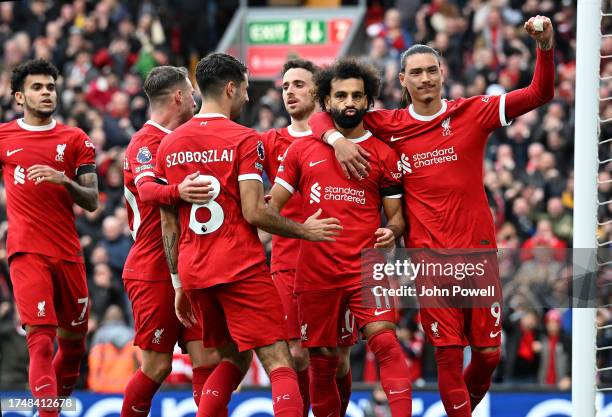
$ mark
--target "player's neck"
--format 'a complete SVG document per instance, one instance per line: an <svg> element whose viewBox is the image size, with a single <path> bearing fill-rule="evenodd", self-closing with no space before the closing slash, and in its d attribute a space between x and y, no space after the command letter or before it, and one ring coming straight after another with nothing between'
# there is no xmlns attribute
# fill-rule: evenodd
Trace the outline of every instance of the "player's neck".
<svg viewBox="0 0 612 417"><path fill-rule="evenodd" d="M339 126L339 125L335 123L336 128L345 138L350 139L356 139L361 137L365 135L366 131L363 125L363 121L356 126L357 127L351 128L343 128Z"/></svg>
<svg viewBox="0 0 612 417"><path fill-rule="evenodd" d="M45 126L51 124L53 119L52 116L43 117L39 117L29 113L25 113L23 119L24 123L28 125L35 126Z"/></svg>
<svg viewBox="0 0 612 417"><path fill-rule="evenodd" d="M225 106L219 103L214 102L210 101L204 104L203 104L199 113L200 114L220 114L230 118L230 106Z"/></svg>
<svg viewBox="0 0 612 417"><path fill-rule="evenodd" d="M154 122L168 130L174 130L181 125L181 120L177 119L176 114L171 114L168 112L162 113L152 112L150 119Z"/></svg>
<svg viewBox="0 0 612 417"><path fill-rule="evenodd" d="M311 130L308 124L308 119L299 120L295 119L294 120L292 117L290 126L289 126L293 131L298 132L306 132Z"/></svg>
<svg viewBox="0 0 612 417"><path fill-rule="evenodd" d="M429 102L422 102L416 101L412 103L413 110L419 115L424 116L431 116L437 114L441 110L443 103L441 98L437 98Z"/></svg>

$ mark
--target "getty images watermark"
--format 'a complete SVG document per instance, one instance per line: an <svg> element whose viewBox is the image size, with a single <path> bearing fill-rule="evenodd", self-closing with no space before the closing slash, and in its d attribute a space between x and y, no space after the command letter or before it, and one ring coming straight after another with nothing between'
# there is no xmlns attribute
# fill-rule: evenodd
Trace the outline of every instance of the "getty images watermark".
<svg viewBox="0 0 612 417"><path fill-rule="evenodd" d="M364 297L369 306L377 308L390 305L399 308L427 307L432 308L489 308L497 303L514 307L543 308L595 307L604 303L605 287L612 284L612 251L608 249L560 249L544 248L522 249L484 249L397 249L390 253L380 250L366 250L362 252L362 287L365 292Z"/></svg>

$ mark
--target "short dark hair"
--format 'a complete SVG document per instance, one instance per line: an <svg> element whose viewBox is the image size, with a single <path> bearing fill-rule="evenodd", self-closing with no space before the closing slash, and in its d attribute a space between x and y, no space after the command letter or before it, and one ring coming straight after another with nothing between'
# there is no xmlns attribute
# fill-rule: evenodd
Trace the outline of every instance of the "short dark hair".
<svg viewBox="0 0 612 417"><path fill-rule="evenodd" d="M380 85L380 80L377 69L368 64L362 63L353 58L344 58L339 60L333 65L322 70L315 76L316 92L316 98L323 109L325 109L325 98L331 94L331 84L333 80L338 79L342 80L352 78L363 79L365 93L368 99L368 108L372 106L376 97L378 96Z"/></svg>
<svg viewBox="0 0 612 417"><path fill-rule="evenodd" d="M440 56L439 52L435 49L427 45L421 44L415 44L409 48L402 53L400 57L400 72L405 74L405 65L406 59L410 56L418 54L431 54L435 56L440 65ZM403 108L407 107L412 101L409 93L406 87L402 87L402 97L400 101L400 107Z"/></svg>
<svg viewBox="0 0 612 417"><path fill-rule="evenodd" d="M284 65L282 69L282 75L284 76L286 72L292 69L299 68L304 69L310 72L315 76L321 69L311 61L302 59L292 59L287 61Z"/></svg>
<svg viewBox="0 0 612 417"><path fill-rule="evenodd" d="M152 69L144 81L143 88L150 101L152 102L156 101L172 92L172 89L183 83L185 83L188 76L187 68L171 66L159 66Z"/></svg>
<svg viewBox="0 0 612 417"><path fill-rule="evenodd" d="M203 96L209 95L218 96L221 92L223 88L228 82L232 81L238 85L244 81L245 74L247 73L247 67L235 58L230 55L223 53L212 53L198 62L196 69L196 80L201 92Z"/></svg>
<svg viewBox="0 0 612 417"><path fill-rule="evenodd" d="M17 92L23 92L25 80L28 75L48 75L52 77L54 81L58 79L59 72L53 64L43 59L34 59L25 62L12 70L11 83L11 94L13 95Z"/></svg>

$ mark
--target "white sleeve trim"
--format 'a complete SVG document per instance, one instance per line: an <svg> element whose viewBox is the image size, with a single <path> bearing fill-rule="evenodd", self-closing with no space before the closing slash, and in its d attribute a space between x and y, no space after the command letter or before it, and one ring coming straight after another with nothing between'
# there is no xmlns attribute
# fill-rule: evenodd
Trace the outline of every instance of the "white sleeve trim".
<svg viewBox="0 0 612 417"><path fill-rule="evenodd" d="M296 193L295 192L295 189L287 182L281 178L277 177L276 176L275 183L278 184L284 188L292 194Z"/></svg>
<svg viewBox="0 0 612 417"><path fill-rule="evenodd" d="M385 196L382 198L397 199L401 199L403 196L403 194L398 194L394 195Z"/></svg>
<svg viewBox="0 0 612 417"><path fill-rule="evenodd" d="M168 183L167 179L158 177L157 179L158 179L165 183L165 184L169 184Z"/></svg>
<svg viewBox="0 0 612 417"><path fill-rule="evenodd" d="M136 176L134 183L137 184L139 180L146 176L155 177L155 174L151 171L146 171Z"/></svg>
<svg viewBox="0 0 612 417"><path fill-rule="evenodd" d="M256 180L261 182L263 183L262 177L258 174L243 174L238 176L238 181L252 180Z"/></svg>
<svg viewBox="0 0 612 417"><path fill-rule="evenodd" d="M499 107L499 114L500 122L501 126L508 126L513 122L511 121L507 121L506 118L505 106L506 104L506 94L502 94L500 98Z"/></svg>

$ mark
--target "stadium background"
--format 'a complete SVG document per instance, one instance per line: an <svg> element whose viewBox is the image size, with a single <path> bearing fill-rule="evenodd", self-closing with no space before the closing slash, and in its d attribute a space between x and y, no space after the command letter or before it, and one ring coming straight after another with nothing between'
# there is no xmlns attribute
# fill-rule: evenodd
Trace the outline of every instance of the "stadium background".
<svg viewBox="0 0 612 417"><path fill-rule="evenodd" d="M61 70L57 119L85 130L96 145L101 205L93 214L76 207L78 229L85 255L91 299L88 352L78 387L95 392L110 392L137 367L138 353L132 346L131 312L120 276L131 242L123 200L122 168L125 149L132 135L147 119L147 104L141 82L151 68L161 64L183 65L192 70L199 58L216 49L239 4L232 0L83 1L42 1L0 2L0 52L3 56L0 74L0 118L4 123L21 115L10 94L10 69L29 58L49 59ZM541 13L552 18L555 28L556 96L553 102L514 121L509 128L496 130L487 144L485 184L496 223L499 246L518 257L518 249L538 247L566 248L572 241L575 50L576 1L536 0L369 0L358 40L350 51L376 66L384 80L377 107L396 108L401 97L397 78L399 53L414 43L428 43L442 52L447 98L485 94L498 94L529 84L533 68L535 46L522 29L523 21ZM522 272L539 274L541 286L506 278L502 364L495 376L496 386L511 390L567 390L570 386L571 311L550 309L545 296L564 273L562 264L554 261L543 263L535 259L520 259ZM7 228L3 188L0 197L0 390L27 389L27 347L14 308L4 246ZM397 334L413 365L415 386L431 387L436 379L432 348L424 342L415 311L404 311ZM260 131L288 124L277 82L253 83L250 102L241 122ZM363 343L352 349L353 381L376 385L377 378L374 359ZM166 386L181 388L189 381L189 365L177 354L173 373ZM267 378L255 363L247 378L247 385L266 386ZM558 367L555 382L546 381L546 366L553 345ZM376 416L385 411L375 388L370 403ZM598 332L599 345L612 344L612 333L606 329ZM549 335L555 323L561 323L561 334L554 346ZM598 324L612 323L610 312L599 309ZM611 359L606 351L598 354L599 366L610 366ZM610 184L600 189L599 201L610 201ZM285 1L297 16L305 2ZM604 39L602 55L612 54L612 38ZM601 241L610 241L611 225L599 230ZM602 118L612 118L612 105L603 102ZM600 171L600 180L610 179L610 164ZM271 242L269 234L259 234L269 254ZM604 65L601 76L612 75L612 66ZM269 6L267 1L250 1L249 6ZM603 217L609 217L611 205L601 207ZM610 96L609 86L602 83L602 96ZM338 1L314 1L305 3L334 3ZM132 364L129 370L116 364ZM600 159L609 159L609 150Z"/></svg>

